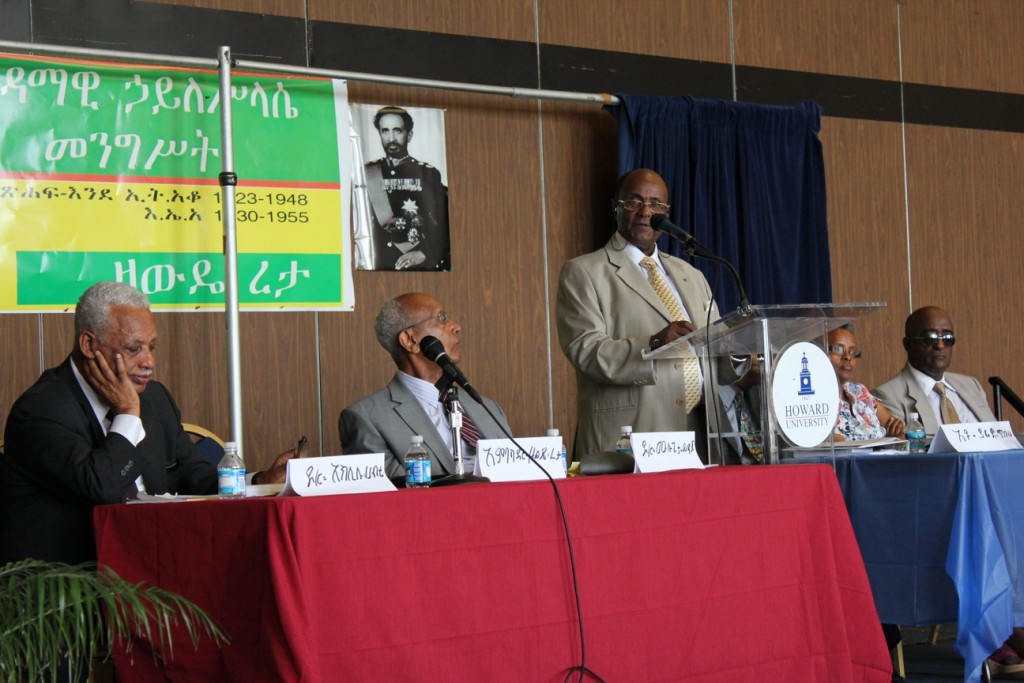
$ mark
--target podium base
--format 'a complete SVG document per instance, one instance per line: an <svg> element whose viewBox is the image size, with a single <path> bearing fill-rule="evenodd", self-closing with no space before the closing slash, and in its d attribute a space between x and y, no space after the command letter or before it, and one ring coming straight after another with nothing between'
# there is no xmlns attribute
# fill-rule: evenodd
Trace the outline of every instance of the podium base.
<svg viewBox="0 0 1024 683"><path fill-rule="evenodd" d="M457 475L452 474L432 480L431 484L431 488L435 487L456 485L488 482L490 481L487 477L477 476L471 474Z"/></svg>

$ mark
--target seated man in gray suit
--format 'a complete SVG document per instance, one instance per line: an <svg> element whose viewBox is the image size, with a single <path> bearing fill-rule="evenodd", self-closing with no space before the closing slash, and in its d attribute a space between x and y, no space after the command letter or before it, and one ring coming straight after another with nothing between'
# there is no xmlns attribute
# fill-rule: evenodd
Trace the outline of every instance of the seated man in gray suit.
<svg viewBox="0 0 1024 683"><path fill-rule="evenodd" d="M385 302L376 318L375 329L377 340L390 354L398 370L388 385L343 410L339 419L339 431L344 454L385 453L386 474L391 478L405 477L403 457L409 447L412 435L421 435L431 456L431 478L455 473L450 424L442 402L438 385L444 377L441 367L422 353L419 344L429 334L443 343L449 357L456 363L461 362L461 327L432 296L421 293L406 293ZM485 408L464 392L460 392L459 399L464 411L462 436L465 472L472 473L475 457L475 439L467 431L476 431L482 439L504 438L503 428L511 432L501 407L484 396L484 402L500 423L490 416Z"/></svg>
<svg viewBox="0 0 1024 683"><path fill-rule="evenodd" d="M907 353L908 364L897 375L873 390L873 395L896 417L908 422L911 412L918 412L927 434L934 435L941 424L996 421L989 407L984 390L978 380L969 376L946 372L952 358L953 346L956 340L948 314L942 309L932 305L915 310L906 320L903 345Z"/></svg>

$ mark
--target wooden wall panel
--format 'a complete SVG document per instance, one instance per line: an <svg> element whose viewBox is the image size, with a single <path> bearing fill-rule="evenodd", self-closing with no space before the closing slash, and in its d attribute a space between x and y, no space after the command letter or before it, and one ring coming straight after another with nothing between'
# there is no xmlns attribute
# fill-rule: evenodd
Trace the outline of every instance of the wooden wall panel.
<svg viewBox="0 0 1024 683"><path fill-rule="evenodd" d="M730 63L728 0L656 0L640 3L623 0L539 0L540 41L544 43L648 55Z"/></svg>
<svg viewBox="0 0 1024 683"><path fill-rule="evenodd" d="M184 422L194 423L209 429L225 440L230 440L225 315L219 312L199 313L157 312L156 317L158 330L156 378L167 386L178 404ZM247 438L243 445L243 454L247 451L250 442ZM243 337L243 346L248 341Z"/></svg>
<svg viewBox="0 0 1024 683"><path fill-rule="evenodd" d="M54 367L62 362L72 350L74 341L74 331L73 310L65 313L46 314L42 316L43 324L43 360L46 368Z"/></svg>
<svg viewBox="0 0 1024 683"><path fill-rule="evenodd" d="M295 446L300 436L307 436L311 453L321 452L317 386L318 378L316 314L312 312L282 313L253 313L241 314L240 325L243 408L247 466L251 469L262 469L269 465L277 454Z"/></svg>
<svg viewBox="0 0 1024 683"><path fill-rule="evenodd" d="M40 367L41 344L40 333L40 316L32 314L13 314L0 317L0 418L5 421L11 407L16 399L34 382L45 367Z"/></svg>
<svg viewBox="0 0 1024 683"><path fill-rule="evenodd" d="M554 425L560 430L571 454L577 418L575 371L562 352L558 342L555 315L555 300L560 270L565 261L603 246L615 228L611 208L617 158L617 124L613 117L592 105L545 103L543 107L544 135L544 178L550 289L548 303L550 322Z"/></svg>
<svg viewBox="0 0 1024 683"><path fill-rule="evenodd" d="M472 0L422 0L418 2L338 2L334 0L308 0L309 19L314 20L404 29L533 42L535 38L532 0L505 0L501 2L483 3ZM401 43L381 47L382 50L401 50Z"/></svg>
<svg viewBox="0 0 1024 683"><path fill-rule="evenodd" d="M736 44L736 60L738 64L838 75L895 80L899 79L899 38L895 0L862 0L855 2L840 0L788 0L782 3L775 0L734 0L734 13Z"/></svg>
<svg viewBox="0 0 1024 683"><path fill-rule="evenodd" d="M903 164L901 149L901 129L900 124L824 118L821 133L826 168L829 233L834 301L840 303L885 301L887 307L857 322L856 331L858 345L865 354L859 365L857 380L872 388L897 373L905 362L905 355L900 344L904 320L909 312L909 278L907 274L907 241L904 217Z"/></svg>
<svg viewBox="0 0 1024 683"><path fill-rule="evenodd" d="M913 307L931 304L942 306L950 314L958 337L952 370L978 377L988 391L987 378L998 374L1019 393L1024 390L1024 364L1016 334L1024 309L1024 286L1021 279L1021 256L1024 252L1024 236L1018 228L1024 223L1024 205L1018 188L1024 187L1024 135L922 126L907 126L907 134Z"/></svg>
<svg viewBox="0 0 1024 683"><path fill-rule="evenodd" d="M1024 94L1024 3L1014 0L904 0L901 4L901 18L903 41L904 77L908 82Z"/></svg>

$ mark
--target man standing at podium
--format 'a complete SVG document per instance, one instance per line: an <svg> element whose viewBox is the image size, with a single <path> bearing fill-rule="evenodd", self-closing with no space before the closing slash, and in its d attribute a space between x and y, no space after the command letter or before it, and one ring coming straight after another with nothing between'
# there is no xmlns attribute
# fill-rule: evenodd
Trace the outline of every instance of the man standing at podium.
<svg viewBox="0 0 1024 683"><path fill-rule="evenodd" d="M695 355L659 360L643 360L642 351L659 348L720 317L704 274L685 261L659 252L655 243L661 234L650 226L651 217L669 212L667 183L654 171L639 168L621 177L612 206L618 230L603 248L569 261L562 268L556 302L557 327L561 348L576 370L578 420L575 448L577 460L594 451L613 450L622 425L631 425L636 432L696 431L699 453L706 462L706 427L702 397L703 372Z"/></svg>
<svg viewBox="0 0 1024 683"><path fill-rule="evenodd" d="M946 372L951 360L956 339L949 316L942 308L927 305L913 312L906 320L903 344L908 361L901 372L874 390L873 394L894 416L909 422L909 413L918 412L927 435L934 435L942 424L995 421L995 417L989 407L984 390L978 380L970 376Z"/></svg>

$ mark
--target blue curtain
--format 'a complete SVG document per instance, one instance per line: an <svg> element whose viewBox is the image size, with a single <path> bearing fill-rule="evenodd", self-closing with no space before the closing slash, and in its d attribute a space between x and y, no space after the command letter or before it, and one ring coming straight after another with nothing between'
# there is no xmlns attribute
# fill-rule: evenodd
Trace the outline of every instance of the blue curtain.
<svg viewBox="0 0 1024 683"><path fill-rule="evenodd" d="M635 168L651 168L663 176L669 188L670 220L692 234L705 248L736 265L751 304L832 303L823 154L819 138L821 107L810 101L795 107L770 106L726 101L616 94L622 104L605 107L618 119L618 170L620 175ZM738 306L738 293L728 273L717 274L713 262L697 258L694 262L706 275L714 288L717 277L716 299L723 314ZM663 235L658 248L680 256L679 244Z"/></svg>

